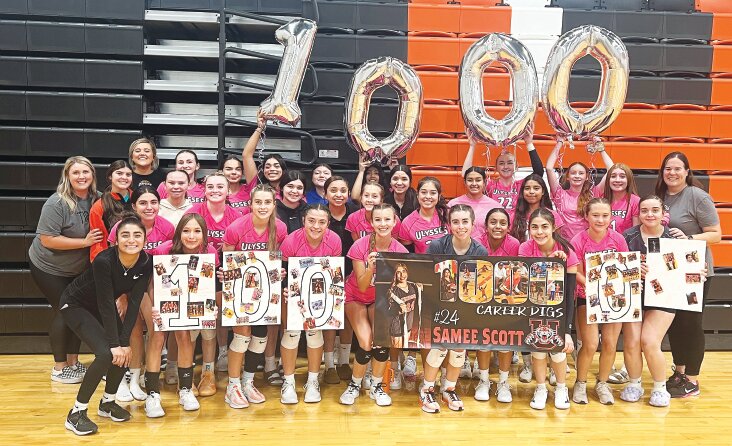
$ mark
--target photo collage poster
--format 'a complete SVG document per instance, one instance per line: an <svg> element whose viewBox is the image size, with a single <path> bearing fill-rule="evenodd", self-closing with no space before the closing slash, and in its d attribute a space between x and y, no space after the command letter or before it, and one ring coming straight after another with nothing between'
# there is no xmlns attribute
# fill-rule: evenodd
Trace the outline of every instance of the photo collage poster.
<svg viewBox="0 0 732 446"><path fill-rule="evenodd" d="M641 254L637 252L603 252L597 253L585 254L585 276L586 280L585 293L587 302L586 309L586 320L588 324L638 322L642 320L641 271Z"/></svg>
<svg viewBox="0 0 732 446"><path fill-rule="evenodd" d="M705 268L706 242L699 240L673 239L663 238L649 238L648 243L648 253L646 257L648 269L645 280L645 298L644 302L645 306L701 312L703 300L703 285L701 271Z"/></svg>
<svg viewBox="0 0 732 446"><path fill-rule="evenodd" d="M256 251L224 251L222 295L222 326L258 325L273 325L280 324L282 287L281 274L282 263L280 252Z"/></svg>
<svg viewBox="0 0 732 446"><path fill-rule="evenodd" d="M216 260L214 254L178 254L158 256L153 257L154 272L153 276L154 294L153 311L159 312L159 317L154 318L156 331L208 329L216 328L215 269Z"/></svg>
<svg viewBox="0 0 732 446"><path fill-rule="evenodd" d="M288 279L287 330L314 330L339 329L343 328L345 320L344 308L345 304L344 281L344 257L291 257L288 261Z"/></svg>

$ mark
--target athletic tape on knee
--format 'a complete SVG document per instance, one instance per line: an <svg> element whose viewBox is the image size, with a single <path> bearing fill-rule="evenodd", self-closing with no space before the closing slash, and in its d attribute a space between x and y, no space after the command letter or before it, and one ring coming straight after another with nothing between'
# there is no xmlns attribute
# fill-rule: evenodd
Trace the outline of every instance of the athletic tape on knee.
<svg viewBox="0 0 732 446"><path fill-rule="evenodd" d="M385 347L379 347L372 350L373 354L372 355L375 360L379 362L385 362L389 357L389 349Z"/></svg>
<svg viewBox="0 0 732 446"><path fill-rule="evenodd" d="M465 357L465 351L450 351L449 363L454 367L461 367L464 365Z"/></svg>
<svg viewBox="0 0 732 446"><path fill-rule="evenodd" d="M547 358L547 354L542 352L532 352L531 354L531 358L540 360L545 359Z"/></svg>
<svg viewBox="0 0 732 446"><path fill-rule="evenodd" d="M191 341L194 345L201 331L200 329L195 329L197 330L190 330L189 333Z"/></svg>
<svg viewBox="0 0 732 446"><path fill-rule="evenodd" d="M561 352L557 353L550 353L551 358L554 363L559 363L565 361L567 357L565 352Z"/></svg>
<svg viewBox="0 0 732 446"><path fill-rule="evenodd" d="M372 357L372 351L366 351L362 349L364 348L359 348L357 352L355 354L355 359L358 364L363 365L367 365L370 361Z"/></svg>
<svg viewBox="0 0 732 446"><path fill-rule="evenodd" d="M306 335L306 343L308 348L321 348L324 344L323 332L320 330L307 330Z"/></svg>
<svg viewBox="0 0 732 446"><path fill-rule="evenodd" d="M201 332L202 339L205 341L208 340L212 340L216 338L216 329L202 329Z"/></svg>
<svg viewBox="0 0 732 446"><path fill-rule="evenodd" d="M242 353L246 351L250 344L251 338L240 334L234 333L233 339L229 347L233 352Z"/></svg>
<svg viewBox="0 0 732 446"><path fill-rule="evenodd" d="M285 330L285 331L282 337L281 346L287 349L297 349L299 343L301 331L299 330Z"/></svg>
<svg viewBox="0 0 732 446"><path fill-rule="evenodd" d="M252 352L257 354L262 353L265 351L267 343L267 337L252 336L251 339L248 350Z"/></svg>
<svg viewBox="0 0 732 446"><path fill-rule="evenodd" d="M432 367L439 368L447 355L447 350L431 349L425 358L425 362Z"/></svg>

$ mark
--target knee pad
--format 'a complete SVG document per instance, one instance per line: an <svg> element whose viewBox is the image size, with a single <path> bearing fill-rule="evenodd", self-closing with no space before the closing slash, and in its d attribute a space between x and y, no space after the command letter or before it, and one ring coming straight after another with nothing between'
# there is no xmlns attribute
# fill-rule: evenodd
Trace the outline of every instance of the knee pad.
<svg viewBox="0 0 732 446"><path fill-rule="evenodd" d="M287 349L297 349L299 344L300 337L301 331L299 330L285 330L285 331L282 337L281 346Z"/></svg>
<svg viewBox="0 0 732 446"><path fill-rule="evenodd" d="M358 364L363 365L367 365L370 361L372 357L372 352L371 350L367 351L363 350L363 348L359 348L357 352L355 354L355 359Z"/></svg>
<svg viewBox="0 0 732 446"><path fill-rule="evenodd" d="M389 349L385 347L379 347L372 350L373 354L372 355L375 360L379 362L384 362L388 360L389 356Z"/></svg>
<svg viewBox="0 0 732 446"><path fill-rule="evenodd" d="M531 355L532 359L542 360L547 358L547 354L542 352L532 352Z"/></svg>
<svg viewBox="0 0 732 446"><path fill-rule="evenodd" d="M462 351L450 351L449 362L449 364L453 366L454 367L461 368L464 364L466 352L464 350Z"/></svg>
<svg viewBox="0 0 732 446"><path fill-rule="evenodd" d="M264 352L267 344L267 337L252 336L251 339L248 350L254 353L260 354Z"/></svg>
<svg viewBox="0 0 732 446"><path fill-rule="evenodd" d="M195 329L197 330L190 330L189 333L191 341L191 342L195 344L199 334L200 334L201 330L199 329Z"/></svg>
<svg viewBox="0 0 732 446"><path fill-rule="evenodd" d="M229 347L233 352L244 353L250 345L251 337L245 336L240 334L234 333L233 339Z"/></svg>
<svg viewBox="0 0 732 446"><path fill-rule="evenodd" d="M216 338L216 330L214 329L202 329L201 332L202 339L205 341L210 340L212 340Z"/></svg>
<svg viewBox="0 0 732 446"><path fill-rule="evenodd" d="M306 344L308 348L321 348L324 344L323 332L320 330L306 330Z"/></svg>
<svg viewBox="0 0 732 446"><path fill-rule="evenodd" d="M561 352L557 353L550 353L550 355L552 362L556 363L560 363L566 360L567 358L566 353L564 352Z"/></svg>
<svg viewBox="0 0 732 446"><path fill-rule="evenodd" d="M425 359L425 362L432 367L436 368L440 368L444 360L447 355L447 350L434 349L430 349L430 350Z"/></svg>

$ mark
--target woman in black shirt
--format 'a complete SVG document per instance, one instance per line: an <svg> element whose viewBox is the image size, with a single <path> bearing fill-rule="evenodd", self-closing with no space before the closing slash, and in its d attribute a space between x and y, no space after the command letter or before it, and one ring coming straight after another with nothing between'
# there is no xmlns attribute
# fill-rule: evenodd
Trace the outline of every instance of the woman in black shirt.
<svg viewBox="0 0 732 446"><path fill-rule="evenodd" d="M142 250L145 242L146 232L144 226L137 217L127 217L120 222L116 231L118 244L100 253L89 268L65 289L61 297L61 313L67 325L90 347L96 357L88 369L78 393L76 403L69 413L65 424L66 428L79 436L97 432L97 425L88 418L87 411L89 401L105 373L107 377L104 395L99 405L98 414L114 421L126 421L130 419L130 413L115 403L115 395L131 358L129 343L130 334L138 315L141 299L149 284L152 271L152 258ZM127 294L128 302L123 321L117 311L116 299L123 294Z"/></svg>
<svg viewBox="0 0 732 446"><path fill-rule="evenodd" d="M288 171L282 178L280 184L281 198L277 200L276 209L278 218L286 224L288 234L289 234L303 227L303 221L304 211L308 204L304 200L304 193L306 186L307 180L305 175L298 171Z"/></svg>

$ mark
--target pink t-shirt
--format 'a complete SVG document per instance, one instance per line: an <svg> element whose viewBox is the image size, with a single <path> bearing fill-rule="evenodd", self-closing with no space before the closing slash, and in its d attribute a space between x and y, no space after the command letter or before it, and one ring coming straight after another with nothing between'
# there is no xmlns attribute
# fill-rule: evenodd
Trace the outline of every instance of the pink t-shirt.
<svg viewBox="0 0 732 446"><path fill-rule="evenodd" d="M518 256L519 248L521 244L516 238L510 235L506 235L502 243L493 251L488 243L487 234L484 234L483 238L479 240L483 246L487 249L489 256Z"/></svg>
<svg viewBox="0 0 732 446"><path fill-rule="evenodd" d="M633 221L633 217L639 217L639 207L640 197L634 194L630 194L630 201L622 199L612 203L612 220L610 228L621 234L626 230L634 226ZM593 187L593 193L595 197L604 197L604 191L597 187Z"/></svg>
<svg viewBox="0 0 732 446"><path fill-rule="evenodd" d="M621 234L611 229L609 229L603 239L598 242L591 239L589 234L586 230L579 233L570 241L580 261L584 264L586 254L609 252L628 252L628 247L627 242ZM577 297L585 298L585 287L577 282L576 293Z"/></svg>
<svg viewBox="0 0 732 446"><path fill-rule="evenodd" d="M375 299L375 288L372 283L365 292L359 289L355 271L350 274L346 280L345 286L346 302L356 301L368 305L373 303ZM366 263L370 252L370 239L369 235L356 240L348 252L347 257L353 260L359 260ZM393 239L387 251L398 253L408 253L409 251L400 243L395 239Z"/></svg>
<svg viewBox="0 0 732 446"><path fill-rule="evenodd" d="M426 253L429 243L433 240L440 238L448 233L447 229L441 225L438 214L435 210L430 221L426 221L420 214L419 210L415 210L405 218L400 227L398 238L404 241L408 241L414 244L415 253L419 254Z"/></svg>
<svg viewBox="0 0 732 446"><path fill-rule="evenodd" d="M205 185L197 183L191 188L189 188L186 195L192 203L200 203L205 201ZM158 186L157 191L161 199L167 198L167 190L165 186L165 181Z"/></svg>
<svg viewBox="0 0 732 446"><path fill-rule="evenodd" d="M280 248L283 260L287 260L291 257L340 257L342 254L342 244L340 239L336 233L328 229L325 233L321 242L318 247L314 249L308 244L304 227L287 235Z"/></svg>
<svg viewBox="0 0 732 446"><path fill-rule="evenodd" d="M579 194L572 191L563 189L559 183L557 183L552 199L557 211L561 216L564 223L562 227L562 235L570 241L578 233L587 229L588 225L587 221L577 213L577 209Z"/></svg>
<svg viewBox="0 0 732 446"><path fill-rule="evenodd" d="M222 239L223 243L234 246L236 250L244 251L245 250L267 250L267 245L269 238L269 229L265 230L262 234L258 234L255 229L252 221L253 217L250 213L237 219L226 228ZM276 241L278 246L282 243L287 235L287 229L285 224L276 218Z"/></svg>
<svg viewBox="0 0 732 446"><path fill-rule="evenodd" d="M164 242L156 248L149 253L152 255L170 255L173 243L171 239L168 241ZM205 253L210 254L217 254L217 251L211 243L208 243L207 248ZM216 267L220 266L220 260L218 255L215 256Z"/></svg>
<svg viewBox="0 0 732 446"><path fill-rule="evenodd" d="M537 243L532 239L521 244L518 251L518 255L521 257L545 257ZM572 250L568 253L563 249L561 245L555 242L555 250L561 250L567 253L566 265L568 268L579 264L579 260L577 254Z"/></svg>
<svg viewBox="0 0 732 446"><path fill-rule="evenodd" d="M373 231L373 227L366 217L366 210L362 208L357 211L349 215L347 219L345 229L352 233L356 232L359 238L371 234ZM401 224L398 216L396 216L396 224L392 232L393 237L398 237Z"/></svg>
<svg viewBox="0 0 732 446"><path fill-rule="evenodd" d="M467 194L453 199L448 202L448 206L451 207L458 204L462 204L470 206L473 210L475 215L475 221L471 237L477 240L481 240L485 235L485 222L486 216L491 209L502 207L501 203L485 195L481 195L480 199L476 200L472 199Z"/></svg>
<svg viewBox="0 0 732 446"><path fill-rule="evenodd" d="M223 217L219 222L215 221L209 210L206 202L196 204L186 212L186 214L197 213L203 217L206 223L208 232L208 240L217 250L221 250L222 241L226 228L232 223L242 216L239 213L229 206L225 205L225 211Z"/></svg>
<svg viewBox="0 0 732 446"><path fill-rule="evenodd" d="M515 208L522 187L523 181L513 181L508 185L503 185L499 179L490 179L486 185L486 195L490 198L496 201L507 210L511 210Z"/></svg>
<svg viewBox="0 0 732 446"><path fill-rule="evenodd" d="M144 251L149 253L164 242L172 239L175 232L175 228L172 223L160 216L156 215L152 229L146 235L146 242L143 248ZM109 233L108 240L111 244L117 244L116 232L119 222L117 222L111 229Z"/></svg>
<svg viewBox="0 0 732 446"><path fill-rule="evenodd" d="M254 181L246 184L242 184L238 192L237 193L228 195L227 199L228 198L230 206L239 212L243 215L245 215L244 210L249 208L251 200L251 191L256 184Z"/></svg>

